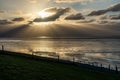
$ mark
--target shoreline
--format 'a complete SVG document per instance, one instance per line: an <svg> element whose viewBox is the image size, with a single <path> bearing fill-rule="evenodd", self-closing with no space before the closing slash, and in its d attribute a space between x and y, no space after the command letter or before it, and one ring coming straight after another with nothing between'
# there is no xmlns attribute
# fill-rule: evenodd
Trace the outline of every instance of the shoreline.
<svg viewBox="0 0 120 80"><path fill-rule="evenodd" d="M120 70L119 72L117 67L116 65L115 70L111 69L110 67L108 68L103 67L102 64L99 66L93 65L95 64L90 64L78 62L73 61L75 60L72 61L60 59L59 56L55 58L46 57L38 56L33 54L29 54L16 52L7 51L1 50L0 52L1 54L15 56L20 57L24 57L30 59L39 60L37 61L41 60L51 62L60 63L64 64L68 64L76 66L81 67L95 71L100 72L111 73L120 74Z"/></svg>

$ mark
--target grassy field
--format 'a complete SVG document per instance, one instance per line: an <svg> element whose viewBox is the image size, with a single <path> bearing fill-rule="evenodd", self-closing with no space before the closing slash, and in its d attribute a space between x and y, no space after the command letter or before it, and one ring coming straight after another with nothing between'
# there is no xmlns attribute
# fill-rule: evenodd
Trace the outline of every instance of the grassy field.
<svg viewBox="0 0 120 80"><path fill-rule="evenodd" d="M22 54L16 55L0 54L0 80L120 80L120 75L118 74L114 74L98 72L94 71L84 68L73 65L60 63L47 61L34 59L22 56L19 56ZM7 53L9 53L8 51Z"/></svg>

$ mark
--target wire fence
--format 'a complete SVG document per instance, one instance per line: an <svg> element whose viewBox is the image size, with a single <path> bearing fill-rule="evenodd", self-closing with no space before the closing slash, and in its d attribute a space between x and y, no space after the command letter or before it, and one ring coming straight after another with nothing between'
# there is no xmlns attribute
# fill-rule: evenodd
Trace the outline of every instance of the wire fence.
<svg viewBox="0 0 120 80"><path fill-rule="evenodd" d="M85 60L81 60L77 58L74 56L67 57L69 56L65 57L67 56L62 56L54 52L50 52L38 51L31 51L31 53L28 53L34 56L47 57L57 59L58 61L67 62L73 63L79 65L80 66L87 67L91 69L102 71L106 71L111 72L120 73L120 66L119 66L115 64L114 65L112 64L104 64L100 62L94 61ZM8 49L3 46L5 45L1 45L1 51L8 51L10 50L6 50Z"/></svg>

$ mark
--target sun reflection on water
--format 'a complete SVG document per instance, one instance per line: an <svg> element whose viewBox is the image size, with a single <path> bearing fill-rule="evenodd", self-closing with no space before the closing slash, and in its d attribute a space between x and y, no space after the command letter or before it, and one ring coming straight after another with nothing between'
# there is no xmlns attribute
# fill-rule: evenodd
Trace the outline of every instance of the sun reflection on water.
<svg viewBox="0 0 120 80"><path fill-rule="evenodd" d="M26 40L10 41L9 40L7 41L1 40L0 43L2 45L4 45L6 50L11 50L11 51L27 53L32 54L32 52L34 52L36 56L37 55L43 56L43 55L47 57L52 57L57 58L58 54L60 57L60 58L64 59L68 59L72 60L73 58L73 56L76 60L77 61L94 62L98 62L108 64L110 63L114 65L115 64L119 64L120 62L120 58L119 53L115 52L118 51L119 51L120 44L118 40L114 41L105 41L104 39L104 44L102 44L100 40L98 41L90 40L92 41L84 40L77 41L71 40L73 41L65 40L67 41L63 40L58 40L46 39L44 38L49 38L46 36L42 36L39 38L43 38L44 39L37 40ZM115 44L112 44L113 43Z"/></svg>

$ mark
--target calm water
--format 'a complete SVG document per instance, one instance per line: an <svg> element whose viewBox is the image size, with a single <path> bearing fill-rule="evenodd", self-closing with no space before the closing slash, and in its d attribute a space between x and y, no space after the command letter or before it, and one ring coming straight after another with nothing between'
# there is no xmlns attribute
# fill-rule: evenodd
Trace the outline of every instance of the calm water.
<svg viewBox="0 0 120 80"><path fill-rule="evenodd" d="M36 55L50 57L56 58L57 55L60 55L60 58L63 59L72 60L73 58L74 57L76 61L88 62L101 63L106 67L107 67L110 63L112 67L116 65L120 68L120 39L52 39L54 40L50 39L32 40L7 40L1 39L0 41L0 45L4 45L6 50L14 51L19 52L23 52L31 54L33 52L35 52Z"/></svg>

